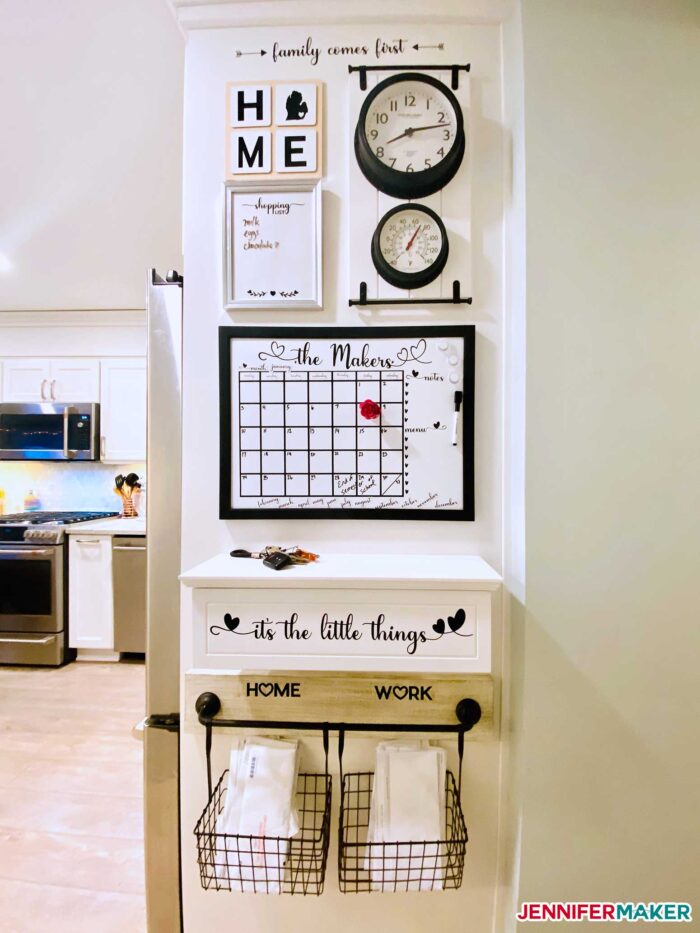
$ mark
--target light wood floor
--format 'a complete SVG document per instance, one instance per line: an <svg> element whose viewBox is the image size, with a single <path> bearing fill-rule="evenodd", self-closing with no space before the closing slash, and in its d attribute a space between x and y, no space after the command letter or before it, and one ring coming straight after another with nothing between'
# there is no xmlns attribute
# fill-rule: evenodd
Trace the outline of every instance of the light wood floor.
<svg viewBox="0 0 700 933"><path fill-rule="evenodd" d="M140 664L79 662L60 669L0 668L0 929L5 933L141 933L146 930L143 867L142 775L142 742L132 736L132 727L144 717L144 666Z"/></svg>

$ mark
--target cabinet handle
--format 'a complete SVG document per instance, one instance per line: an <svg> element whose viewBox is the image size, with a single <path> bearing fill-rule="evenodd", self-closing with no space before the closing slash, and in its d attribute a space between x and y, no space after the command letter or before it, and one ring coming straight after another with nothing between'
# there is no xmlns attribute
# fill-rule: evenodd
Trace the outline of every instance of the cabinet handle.
<svg viewBox="0 0 700 933"><path fill-rule="evenodd" d="M74 538L75 542L79 544L83 544L93 546L99 546L101 542L95 539L82 539Z"/></svg>
<svg viewBox="0 0 700 933"><path fill-rule="evenodd" d="M52 379L50 383L50 391L51 399L55 401L57 400L56 398L55 391L56 379Z"/></svg>
<svg viewBox="0 0 700 933"><path fill-rule="evenodd" d="M106 440L105 436L101 436L100 439L100 456L102 460L105 456L106 442Z"/></svg>
<svg viewBox="0 0 700 933"><path fill-rule="evenodd" d="M48 381L47 379L42 379L40 392L42 401L46 401L46 385Z"/></svg>
<svg viewBox="0 0 700 933"><path fill-rule="evenodd" d="M126 551L130 552L139 551L145 551L148 549L144 546L116 546L116 544L113 548L114 551Z"/></svg>

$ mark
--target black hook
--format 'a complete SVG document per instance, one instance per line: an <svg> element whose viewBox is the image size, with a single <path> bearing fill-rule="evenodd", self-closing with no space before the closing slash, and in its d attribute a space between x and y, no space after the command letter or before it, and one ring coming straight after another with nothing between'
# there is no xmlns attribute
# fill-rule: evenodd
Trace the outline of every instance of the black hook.
<svg viewBox="0 0 700 933"><path fill-rule="evenodd" d="M464 731L469 731L478 723L481 718L482 712L480 705L477 701L471 698L464 698L458 702L456 709L456 716L461 725L464 727Z"/></svg>

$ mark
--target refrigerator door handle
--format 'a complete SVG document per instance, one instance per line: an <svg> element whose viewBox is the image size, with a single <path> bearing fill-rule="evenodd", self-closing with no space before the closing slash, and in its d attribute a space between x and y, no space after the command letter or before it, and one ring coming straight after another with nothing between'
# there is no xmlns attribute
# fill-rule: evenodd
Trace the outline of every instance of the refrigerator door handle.
<svg viewBox="0 0 700 933"><path fill-rule="evenodd" d="M155 714L149 715L145 720L143 725L147 728L159 729L170 732L179 733L180 729L180 713L171 713L169 714Z"/></svg>

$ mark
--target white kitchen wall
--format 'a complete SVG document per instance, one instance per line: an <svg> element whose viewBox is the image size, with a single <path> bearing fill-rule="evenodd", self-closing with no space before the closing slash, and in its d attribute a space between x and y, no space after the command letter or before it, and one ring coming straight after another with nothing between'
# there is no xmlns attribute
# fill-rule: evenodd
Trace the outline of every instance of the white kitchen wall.
<svg viewBox="0 0 700 933"><path fill-rule="evenodd" d="M97 463L63 463L15 461L0 463L0 489L5 492L5 513L22 511L24 499L30 489L39 498L41 510L83 510L120 511L122 501L113 491L115 475L136 472L145 482L146 468L145 463L137 463L121 465L108 465Z"/></svg>
<svg viewBox="0 0 700 933"><path fill-rule="evenodd" d="M144 308L146 268L177 268L181 260L181 137L184 40L166 0L0 0L0 111L4 115L0 151L0 311L34 309Z"/></svg>

